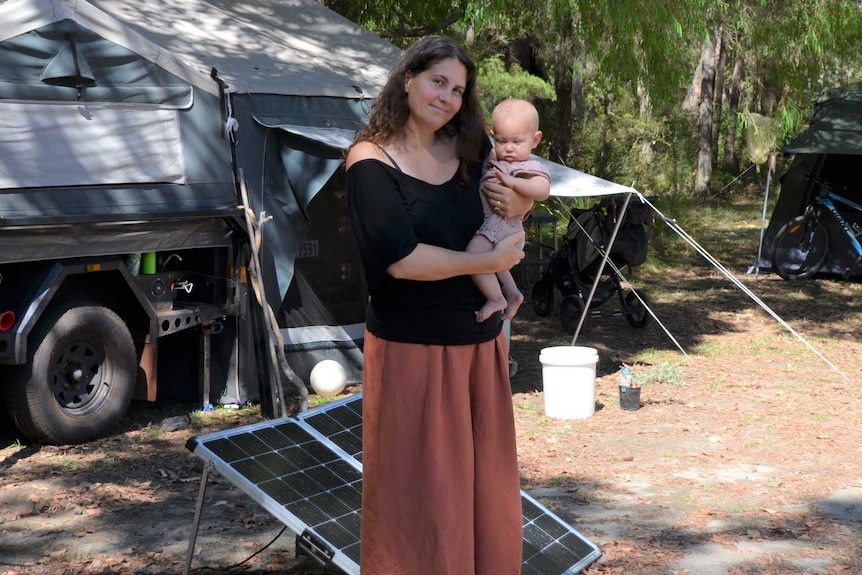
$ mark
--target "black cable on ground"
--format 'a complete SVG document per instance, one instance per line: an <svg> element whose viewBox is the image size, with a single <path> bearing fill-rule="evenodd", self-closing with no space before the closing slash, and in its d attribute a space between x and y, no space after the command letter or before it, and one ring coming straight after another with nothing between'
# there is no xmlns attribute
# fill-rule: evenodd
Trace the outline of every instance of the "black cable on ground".
<svg viewBox="0 0 862 575"><path fill-rule="evenodd" d="M277 541L280 536L284 533L287 528L288 527L284 526L272 540L248 557L240 562L225 568L214 568L206 566L194 569L190 572L217 571L222 572L227 571L231 571L240 567L264 551Z"/></svg>

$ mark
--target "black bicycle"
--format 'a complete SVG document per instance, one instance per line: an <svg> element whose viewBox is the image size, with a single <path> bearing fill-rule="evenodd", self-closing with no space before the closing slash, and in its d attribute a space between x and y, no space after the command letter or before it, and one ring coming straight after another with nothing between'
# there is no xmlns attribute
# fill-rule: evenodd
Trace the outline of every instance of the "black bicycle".
<svg viewBox="0 0 862 575"><path fill-rule="evenodd" d="M859 240L862 230L857 224L848 222L837 209L835 201L862 213L862 206L833 192L827 184L822 184L812 202L804 209L803 214L785 223L778 231L773 242L772 267L779 276L786 280L806 279L815 275L822 267L830 251L832 242L826 220L829 214L836 220L856 255L855 268L862 259L862 245Z"/></svg>

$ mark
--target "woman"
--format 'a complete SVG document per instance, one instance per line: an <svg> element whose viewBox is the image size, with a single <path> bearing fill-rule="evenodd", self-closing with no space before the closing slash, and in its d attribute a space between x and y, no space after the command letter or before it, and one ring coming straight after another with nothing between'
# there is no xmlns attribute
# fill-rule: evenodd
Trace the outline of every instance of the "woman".
<svg viewBox="0 0 862 575"><path fill-rule="evenodd" d="M484 300L469 275L507 270L523 258L523 232L500 242L491 252L467 253L463 251L483 219L479 190L482 162L490 147L475 89L476 69L470 57L452 40L435 36L422 39L405 52L374 105L367 128L360 132L347 157L347 188L351 219L369 287L364 354L363 417L363 493L361 539L361 568L363 575L516 575L520 572L522 519L514 424L508 375L508 349L499 313L482 323L474 315ZM505 215L526 212L532 203L495 184L485 191L490 203Z"/></svg>

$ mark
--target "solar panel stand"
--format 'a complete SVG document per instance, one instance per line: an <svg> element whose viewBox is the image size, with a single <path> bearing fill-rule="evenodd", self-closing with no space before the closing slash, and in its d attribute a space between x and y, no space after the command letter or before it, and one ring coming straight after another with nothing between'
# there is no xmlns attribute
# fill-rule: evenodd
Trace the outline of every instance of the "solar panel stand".
<svg viewBox="0 0 862 575"><path fill-rule="evenodd" d="M331 566L334 552L326 542L307 529L296 535L295 543L297 550L297 556L301 555L310 558L322 567ZM205 463L200 482L199 494L196 505L192 531L187 552L183 575L189 574L200 523L208 482L209 473L216 467L213 461Z"/></svg>
<svg viewBox="0 0 862 575"><path fill-rule="evenodd" d="M214 467L214 462L205 462L204 468L201 476L199 493L193 523L193 529L191 534L187 551L185 567L184 566L183 575L188 575L190 570L191 562L193 557L202 511L203 504L207 487L209 473Z"/></svg>

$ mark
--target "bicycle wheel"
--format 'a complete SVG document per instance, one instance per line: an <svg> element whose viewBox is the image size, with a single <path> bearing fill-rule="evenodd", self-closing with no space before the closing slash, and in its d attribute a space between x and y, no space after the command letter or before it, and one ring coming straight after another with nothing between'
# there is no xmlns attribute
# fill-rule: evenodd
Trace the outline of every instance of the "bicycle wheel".
<svg viewBox="0 0 862 575"><path fill-rule="evenodd" d="M647 309L649 300L644 292L640 292L640 299L633 291L629 291L624 298L623 312L628 323L635 328L642 328L646 326L651 318Z"/></svg>
<svg viewBox="0 0 862 575"><path fill-rule="evenodd" d="M533 288L531 297L533 308L536 314L541 317L545 317L549 316L555 304L554 284L553 279L549 276L544 276L537 281Z"/></svg>
<svg viewBox="0 0 862 575"><path fill-rule="evenodd" d="M830 239L828 229L817 212L796 217L782 226L777 233L773 242L772 267L780 277L786 280L806 279L816 274L822 266L829 251Z"/></svg>
<svg viewBox="0 0 862 575"><path fill-rule="evenodd" d="M560 311L561 324L564 331L569 334L574 334L584 310L585 306L585 302L577 295L569 295L564 298L561 304ZM588 314L585 321L589 316Z"/></svg>

